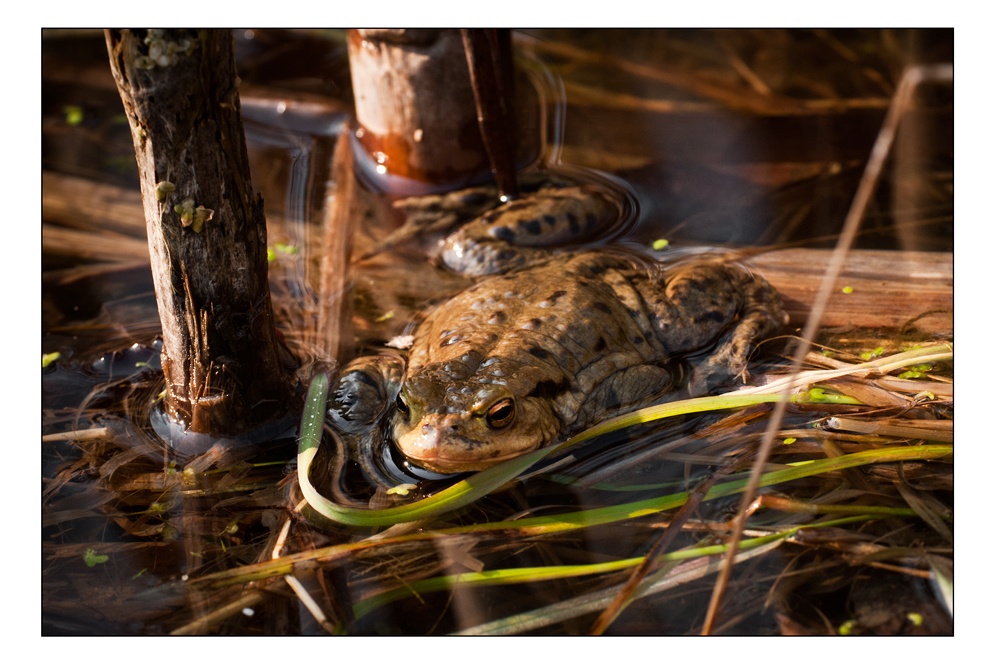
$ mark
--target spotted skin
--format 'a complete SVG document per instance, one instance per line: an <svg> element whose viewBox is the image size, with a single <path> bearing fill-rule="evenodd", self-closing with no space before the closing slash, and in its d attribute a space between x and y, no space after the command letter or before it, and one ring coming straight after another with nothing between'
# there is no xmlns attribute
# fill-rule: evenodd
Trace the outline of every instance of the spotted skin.
<svg viewBox="0 0 995 664"><path fill-rule="evenodd" d="M559 255L507 274L488 277L434 309L418 327L401 381L396 358L389 371L379 369L377 359L364 358L343 370L342 382L355 370L392 384L376 392L393 400L387 426L399 450L417 465L439 472L474 471L553 443L607 417L639 406L672 388L670 368L678 357L715 345L714 350L692 378L691 392L704 392L712 378L744 373L749 354L756 344L787 321L777 292L763 279L738 266L700 260L664 268L647 257L626 252L603 250ZM370 424L378 417L368 413Z"/></svg>
<svg viewBox="0 0 995 664"><path fill-rule="evenodd" d="M445 264L452 269L469 275L480 276L508 272L545 259L551 247L581 243L596 237L597 233L607 227L619 214L619 206L593 186L584 185L570 187L545 189L483 214L451 234L445 241L442 257Z"/></svg>

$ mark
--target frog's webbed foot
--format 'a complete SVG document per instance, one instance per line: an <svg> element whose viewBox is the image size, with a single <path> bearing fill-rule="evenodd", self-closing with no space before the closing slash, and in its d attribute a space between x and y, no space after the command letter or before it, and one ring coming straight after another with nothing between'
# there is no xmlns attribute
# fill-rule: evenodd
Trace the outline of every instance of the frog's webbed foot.
<svg viewBox="0 0 995 664"><path fill-rule="evenodd" d="M738 318L731 329L721 337L715 351L701 364L695 367L688 390L692 396L699 396L707 393L711 387L727 381L731 378L740 378L745 381L748 377L747 366L750 355L759 343L788 322L788 315L784 312L780 295L765 279L739 267L729 265L728 269L735 277L742 300Z"/></svg>
<svg viewBox="0 0 995 664"><path fill-rule="evenodd" d="M399 390L404 370L404 362L401 357L393 355L383 355L357 358L343 368L331 390L328 405L328 414L337 429L347 434L356 434L377 423Z"/></svg>
<svg viewBox="0 0 995 664"><path fill-rule="evenodd" d="M464 226L447 238L442 256L444 263L453 270L476 276L503 273L533 264L548 257L550 248L583 242L591 239L602 229L619 215L619 206L594 187L582 185L569 187L542 189L492 210Z"/></svg>
<svg viewBox="0 0 995 664"><path fill-rule="evenodd" d="M500 204L496 188L492 186L484 186L465 189L442 195L434 195L404 198L394 203L394 207L405 212L406 216L405 223L385 237L375 249L361 258L366 259L408 242L417 242L423 239L445 235L457 227L491 210Z"/></svg>
<svg viewBox="0 0 995 664"><path fill-rule="evenodd" d="M493 184L463 189L443 194L404 198L394 203L395 208L403 211L406 217L404 225L386 236L374 250L361 257L366 259L409 242L420 242L428 239L445 236L458 227L468 224L472 226L490 212L498 213L502 210L509 210L509 205L496 210L501 204L497 188ZM529 200L553 190L572 188L572 182L554 172L539 170L520 173L519 184L524 199ZM471 271L467 274L482 274Z"/></svg>
<svg viewBox="0 0 995 664"><path fill-rule="evenodd" d="M374 462L374 456L382 441L383 433L380 424L397 395L400 388L404 372L404 360L395 354L357 358L343 368L331 391L328 406L328 414L335 432L344 444L347 450L339 450L339 457L344 458L346 454L358 462L369 477L382 486L391 486L391 480L385 477Z"/></svg>

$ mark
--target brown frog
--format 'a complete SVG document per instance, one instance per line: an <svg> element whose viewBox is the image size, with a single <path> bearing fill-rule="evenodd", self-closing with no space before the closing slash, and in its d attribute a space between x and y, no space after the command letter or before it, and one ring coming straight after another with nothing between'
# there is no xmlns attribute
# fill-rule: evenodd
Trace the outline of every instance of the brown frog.
<svg viewBox="0 0 995 664"><path fill-rule="evenodd" d="M711 378L743 374L752 348L786 321L778 293L763 279L738 266L698 259L665 267L647 256L632 251L608 249L550 254L543 246L582 235L616 212L612 201L587 187L539 190L513 203L488 211L446 239L442 255L447 265L477 274L507 273L487 277L434 309L418 326L406 362L398 356L363 357L346 366L332 395L330 414L339 430L356 437L372 435L384 415L386 432L403 455L418 466L442 473L477 470L563 439L602 419L641 406L672 388L674 360L713 345L715 350L698 366L690 384L692 393L704 393Z"/></svg>

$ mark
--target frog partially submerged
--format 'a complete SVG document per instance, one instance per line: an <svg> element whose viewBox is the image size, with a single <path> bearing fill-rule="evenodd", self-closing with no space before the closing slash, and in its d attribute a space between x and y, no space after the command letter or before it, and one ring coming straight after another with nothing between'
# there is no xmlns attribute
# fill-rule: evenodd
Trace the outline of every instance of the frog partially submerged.
<svg viewBox="0 0 995 664"><path fill-rule="evenodd" d="M563 439L600 420L640 406L673 388L673 366L680 357L714 345L714 350L696 369L690 384L691 393L703 393L714 379L743 374L753 347L787 321L778 293L762 278L739 266L708 260L696 260L667 267L633 251L607 249L551 254L543 247L584 233L616 212L610 199L587 187L542 190L480 216L446 239L442 258L449 266L478 274L493 274L435 308L418 326L406 362L398 356L361 357L345 367L332 394L330 414L338 429L353 438L376 435L381 417L398 450L417 466L443 473L478 470Z"/></svg>

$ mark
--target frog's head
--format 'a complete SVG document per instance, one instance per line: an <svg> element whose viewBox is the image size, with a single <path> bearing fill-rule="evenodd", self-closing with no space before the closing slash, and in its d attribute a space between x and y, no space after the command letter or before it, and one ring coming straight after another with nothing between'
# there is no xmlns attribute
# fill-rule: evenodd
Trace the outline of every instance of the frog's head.
<svg viewBox="0 0 995 664"><path fill-rule="evenodd" d="M513 388L518 381L494 379L494 373L501 373L500 367L492 365L491 370L473 374L461 379L447 374L444 379L429 367L407 381L398 396L392 422L395 442L400 452L417 465L433 471L445 473L481 470L551 443L557 438L561 425L548 400L529 394L517 394Z"/></svg>

